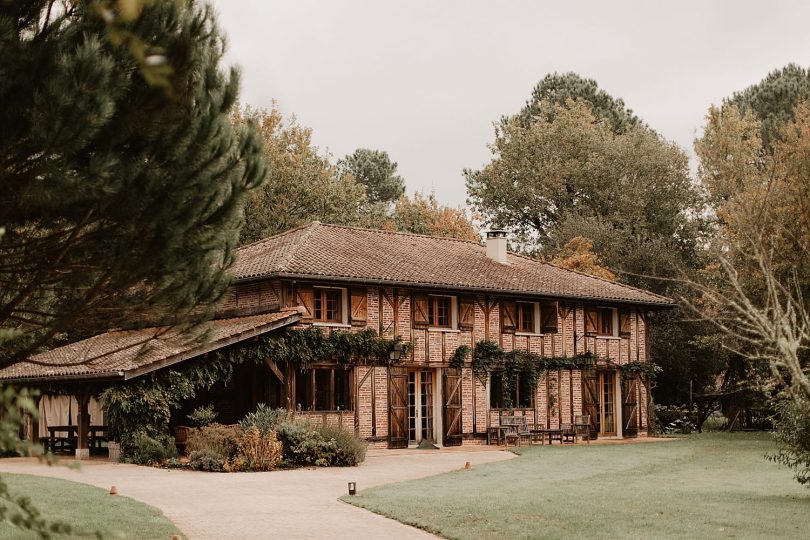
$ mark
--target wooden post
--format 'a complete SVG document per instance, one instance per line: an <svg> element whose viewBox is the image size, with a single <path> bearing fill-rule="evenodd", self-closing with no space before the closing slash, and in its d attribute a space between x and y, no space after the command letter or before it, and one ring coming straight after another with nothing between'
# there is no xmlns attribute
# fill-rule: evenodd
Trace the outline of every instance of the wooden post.
<svg viewBox="0 0 810 540"><path fill-rule="evenodd" d="M33 416L31 420L31 433L30 440L34 445L39 444L40 440L39 429L40 431L40 425L39 414ZM42 396L41 393L34 398L35 405L38 411L39 407Z"/></svg>
<svg viewBox="0 0 810 540"><path fill-rule="evenodd" d="M89 459L89 433L90 419L88 407L90 397L89 393L83 391L76 396L78 405L77 418L77 430L78 434L77 447L75 453L76 459L81 460Z"/></svg>

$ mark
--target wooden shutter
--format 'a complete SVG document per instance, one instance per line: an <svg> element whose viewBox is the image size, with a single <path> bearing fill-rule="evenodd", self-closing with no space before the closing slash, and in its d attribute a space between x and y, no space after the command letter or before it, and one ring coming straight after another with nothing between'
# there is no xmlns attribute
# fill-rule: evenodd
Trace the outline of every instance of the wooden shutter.
<svg viewBox="0 0 810 540"><path fill-rule="evenodd" d="M366 289L352 289L351 294L351 324L354 325L364 326L367 321L367 293Z"/></svg>
<svg viewBox="0 0 810 540"><path fill-rule="evenodd" d="M459 310L458 325L460 330L472 330L474 326L475 318L474 302L472 298L466 297L460 297L458 301Z"/></svg>
<svg viewBox="0 0 810 540"><path fill-rule="evenodd" d="M599 431L599 397L597 373L593 370L588 371L583 371L581 375L582 379L582 414L590 416L590 434L591 438L597 438Z"/></svg>
<svg viewBox="0 0 810 540"><path fill-rule="evenodd" d="M427 294L415 293L413 296L412 307L412 323L414 328L427 328L429 324L428 312L429 308L429 300Z"/></svg>
<svg viewBox="0 0 810 540"><path fill-rule="evenodd" d="M596 335L598 332L598 310L594 308L587 308L585 312L585 331L586 335Z"/></svg>
<svg viewBox="0 0 810 540"><path fill-rule="evenodd" d="M501 303L500 315L501 323L501 331L504 333L513 333L516 331L515 312L515 302L509 301L505 301Z"/></svg>
<svg viewBox="0 0 810 540"><path fill-rule="evenodd" d="M623 337L629 337L631 333L631 315L630 311L623 310L619 312L619 335Z"/></svg>
<svg viewBox="0 0 810 540"><path fill-rule="evenodd" d="M541 313L541 333L546 334L553 334L558 332L558 307L557 302L543 302L540 307Z"/></svg>
<svg viewBox="0 0 810 540"><path fill-rule="evenodd" d="M389 369L389 383L388 388L389 410L388 420L389 430L388 444L389 448L407 448L408 444L408 374L406 368L399 366L391 366Z"/></svg>
<svg viewBox="0 0 810 540"><path fill-rule="evenodd" d="M314 315L314 292L312 287L308 285L303 285L299 284L296 288L296 301L297 305L302 306L305 311L303 315L303 320L311 320Z"/></svg>
<svg viewBox="0 0 810 540"><path fill-rule="evenodd" d="M443 409L443 446L460 446L462 443L462 372L460 368L445 368L443 371L443 385L442 389Z"/></svg>
<svg viewBox="0 0 810 540"><path fill-rule="evenodd" d="M628 378L622 380L622 400L623 406L622 410L623 428L623 436L630 437L636 437L638 434L638 418L639 414L638 407L639 385L638 378Z"/></svg>

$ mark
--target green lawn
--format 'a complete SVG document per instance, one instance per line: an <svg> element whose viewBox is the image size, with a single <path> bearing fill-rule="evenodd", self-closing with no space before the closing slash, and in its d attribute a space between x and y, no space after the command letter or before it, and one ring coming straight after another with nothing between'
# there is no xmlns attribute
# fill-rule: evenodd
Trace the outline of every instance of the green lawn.
<svg viewBox="0 0 810 540"><path fill-rule="evenodd" d="M570 537L613 538L807 538L810 530L810 491L794 481L791 472L762 458L773 446L767 434L703 434L676 441L611 446L585 445L523 448L518 458L418 480L373 488L342 500L450 538L551 538Z"/></svg>
<svg viewBox="0 0 810 540"><path fill-rule="evenodd" d="M96 531L101 532L104 538L114 538L170 540L173 534L181 534L174 525L157 509L127 497L112 496L105 490L79 483L56 479L5 473L1 477L8 485L11 493L29 496L40 512L51 521L62 521L71 525L76 532L92 533ZM20 539L37 538L33 534L24 532L10 524L0 522L0 539Z"/></svg>

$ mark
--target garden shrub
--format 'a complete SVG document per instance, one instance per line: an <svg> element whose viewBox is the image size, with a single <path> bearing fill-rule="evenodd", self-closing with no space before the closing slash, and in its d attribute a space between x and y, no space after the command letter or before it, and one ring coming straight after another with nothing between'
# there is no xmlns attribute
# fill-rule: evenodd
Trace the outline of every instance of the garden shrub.
<svg viewBox="0 0 810 540"><path fill-rule="evenodd" d="M245 430L255 426L259 431L263 435L275 430L277 425L283 422L291 419L289 411L283 408L274 409L263 403L259 403L255 412L249 413L238 423Z"/></svg>
<svg viewBox="0 0 810 540"><path fill-rule="evenodd" d="M207 406L202 406L195 409L192 413L187 416L192 426L197 427L205 427L215 422L218 415L218 413L214 411L214 405L209 405Z"/></svg>
<svg viewBox="0 0 810 540"><path fill-rule="evenodd" d="M210 449L205 449L192 451L189 456L189 467L195 470L214 472L220 472L224 470L226 462L226 459L221 455Z"/></svg>
<svg viewBox="0 0 810 540"><path fill-rule="evenodd" d="M671 405L667 406L661 405L656 405L654 411L656 418L656 423L659 427L662 433L669 434L688 434L696 429L696 417L695 413L685 406Z"/></svg>
<svg viewBox="0 0 810 540"><path fill-rule="evenodd" d="M190 457L193 452L207 451L220 456L226 461L234 457L237 451L237 441L239 434L239 426L235 425L226 425L213 423L207 426L193 429L189 432L186 449Z"/></svg>
<svg viewBox="0 0 810 540"><path fill-rule="evenodd" d="M283 446L283 465L288 467L301 466L320 466L355 465L361 462L365 457L365 441L348 432L339 428L323 427L314 427L306 420L289 420L277 425L277 435Z"/></svg>
<svg viewBox="0 0 810 540"><path fill-rule="evenodd" d="M775 407L776 413L774 417L774 436L778 445L778 451L767 456L770 460L795 470L795 478L799 483L810 487L810 402L799 399L793 399L787 396L781 396L776 399Z"/></svg>
<svg viewBox="0 0 810 540"><path fill-rule="evenodd" d="M143 432L139 432L127 439L128 442L125 455L128 462L141 465L150 465L163 464L166 460L178 456L173 437L167 436L152 437Z"/></svg>
<svg viewBox="0 0 810 540"><path fill-rule="evenodd" d="M324 426L316 429L324 439L335 441L335 448L333 457L330 463L333 466L354 466L363 462L365 458L368 445L366 441L358 437L354 434L346 430L339 427Z"/></svg>
<svg viewBox="0 0 810 540"><path fill-rule="evenodd" d="M282 443L278 441L275 431L270 431L263 433L254 425L245 430L241 430L237 440L237 452L235 458L225 466L233 471L267 471L276 468L282 460Z"/></svg>

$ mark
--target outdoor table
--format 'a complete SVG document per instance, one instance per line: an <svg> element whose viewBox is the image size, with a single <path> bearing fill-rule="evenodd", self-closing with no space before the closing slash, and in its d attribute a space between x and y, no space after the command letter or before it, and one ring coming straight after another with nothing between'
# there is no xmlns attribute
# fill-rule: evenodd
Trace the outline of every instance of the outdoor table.
<svg viewBox="0 0 810 540"><path fill-rule="evenodd" d="M504 426L490 426L487 430L487 444L490 445L492 440L493 436L498 443L503 439L503 431L507 428Z"/></svg>
<svg viewBox="0 0 810 540"><path fill-rule="evenodd" d="M52 426L48 426L49 436L45 443L45 450L57 451L57 449L63 451L72 451L76 449L78 439L77 435L78 429L78 425L56 425ZM107 437L108 426L102 425L90 425L88 433L89 443L89 447L101 448L101 444ZM65 432L65 436L57 435Z"/></svg>
<svg viewBox="0 0 810 540"><path fill-rule="evenodd" d="M547 437L549 446L556 438L562 445L562 437L563 431L560 429L539 429L531 431L539 433L543 436Z"/></svg>

